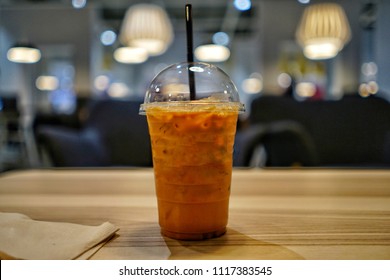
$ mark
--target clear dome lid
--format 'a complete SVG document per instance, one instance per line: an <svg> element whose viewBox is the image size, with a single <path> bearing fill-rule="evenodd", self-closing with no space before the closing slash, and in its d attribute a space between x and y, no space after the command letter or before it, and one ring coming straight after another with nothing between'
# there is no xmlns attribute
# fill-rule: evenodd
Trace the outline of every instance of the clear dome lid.
<svg viewBox="0 0 390 280"><path fill-rule="evenodd" d="M140 114L144 114L148 106L158 105L165 106L175 106L185 104L189 106L194 106L208 104L223 104L225 107L230 106L231 108L240 112L245 112L244 105L240 103L238 91L230 77L221 69L211 64L198 62L192 62L190 63L185 62L174 64L162 70L152 81L148 89L143 103L140 108Z"/></svg>

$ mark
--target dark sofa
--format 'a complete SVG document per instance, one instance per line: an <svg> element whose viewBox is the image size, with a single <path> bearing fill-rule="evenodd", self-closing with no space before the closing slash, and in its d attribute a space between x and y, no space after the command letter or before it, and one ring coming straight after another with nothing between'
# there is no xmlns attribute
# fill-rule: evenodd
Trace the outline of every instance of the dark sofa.
<svg viewBox="0 0 390 280"><path fill-rule="evenodd" d="M58 124L42 123L37 124L35 129L37 141L42 155L46 155L49 160L49 164L58 167L126 166L141 166L148 167L152 166L152 157L146 117L138 114L141 102L135 101L127 101L104 99L102 100L91 100L87 106L88 116L84 122L76 126L62 125Z"/></svg>
<svg viewBox="0 0 390 280"><path fill-rule="evenodd" d="M294 123L300 126L304 132L306 141L313 145L315 156L311 165L321 166L370 167L390 167L390 103L383 99L375 97L363 98L357 95L347 95L339 101L297 101L290 97L261 96L252 102L249 120L249 127L239 132L247 134L257 126L265 126L270 127L274 124L286 121Z"/></svg>

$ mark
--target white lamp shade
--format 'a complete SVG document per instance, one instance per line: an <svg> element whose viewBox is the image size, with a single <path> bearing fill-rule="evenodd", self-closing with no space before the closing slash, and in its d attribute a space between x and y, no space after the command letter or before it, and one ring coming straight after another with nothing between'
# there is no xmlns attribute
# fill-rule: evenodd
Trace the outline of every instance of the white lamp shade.
<svg viewBox="0 0 390 280"><path fill-rule="evenodd" d="M159 6L152 4L136 4L129 8L126 13L121 27L120 38L121 42L125 45L133 47L141 47L146 49L149 55L154 56L164 53L172 42L173 38L173 28L166 12Z"/></svg>
<svg viewBox="0 0 390 280"><path fill-rule="evenodd" d="M116 49L114 53L114 56L115 60L121 63L130 64L137 64L145 62L148 58L148 53L145 49L141 48L127 47L121 47L117 49Z"/></svg>
<svg viewBox="0 0 390 280"><path fill-rule="evenodd" d="M222 62L227 60L230 56L230 50L226 47L221 45L211 44L205 44L207 45L202 45L196 48L194 52L196 58L201 61L208 62Z"/></svg>
<svg viewBox="0 0 390 280"><path fill-rule="evenodd" d="M344 11L340 5L333 3L322 3L308 6L305 10L297 30L296 35L297 40L304 50L304 55L310 59L327 59L336 56L338 53L350 39L351 37L350 27Z"/></svg>
<svg viewBox="0 0 390 280"><path fill-rule="evenodd" d="M15 45L15 46L9 49L7 53L7 57L10 61L18 63L35 63L39 61L41 57L41 53L40 50L32 46L26 45Z"/></svg>

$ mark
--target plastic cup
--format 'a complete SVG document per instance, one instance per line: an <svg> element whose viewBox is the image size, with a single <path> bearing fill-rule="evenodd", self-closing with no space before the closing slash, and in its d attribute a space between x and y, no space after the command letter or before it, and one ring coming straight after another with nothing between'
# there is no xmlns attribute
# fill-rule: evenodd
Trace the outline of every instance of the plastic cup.
<svg viewBox="0 0 390 280"><path fill-rule="evenodd" d="M159 219L162 234L175 239L190 240L199 240L217 237L225 233L228 221L229 199L230 195L234 139L236 130L238 114L244 111L244 107L239 101L237 89L229 77L218 67L204 63L181 63L170 66L162 71L153 79L145 96L145 100L140 109L140 114L146 114L152 146L153 162ZM195 99L190 100L190 85L192 81L195 88Z"/></svg>

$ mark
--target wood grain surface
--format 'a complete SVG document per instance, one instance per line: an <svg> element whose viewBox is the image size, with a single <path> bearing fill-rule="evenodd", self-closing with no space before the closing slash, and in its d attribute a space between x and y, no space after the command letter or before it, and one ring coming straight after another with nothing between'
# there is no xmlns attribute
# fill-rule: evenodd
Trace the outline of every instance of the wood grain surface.
<svg viewBox="0 0 390 280"><path fill-rule="evenodd" d="M92 259L315 259L319 260L334 259L390 259L390 170L296 169L234 169L233 173L228 230L223 237L202 241L179 241L161 236L157 218L157 208L154 190L153 169L49 169L7 172L0 175L0 211L22 213L38 220L69 222L90 225L97 225L108 220L120 228L116 237L94 255Z"/></svg>

